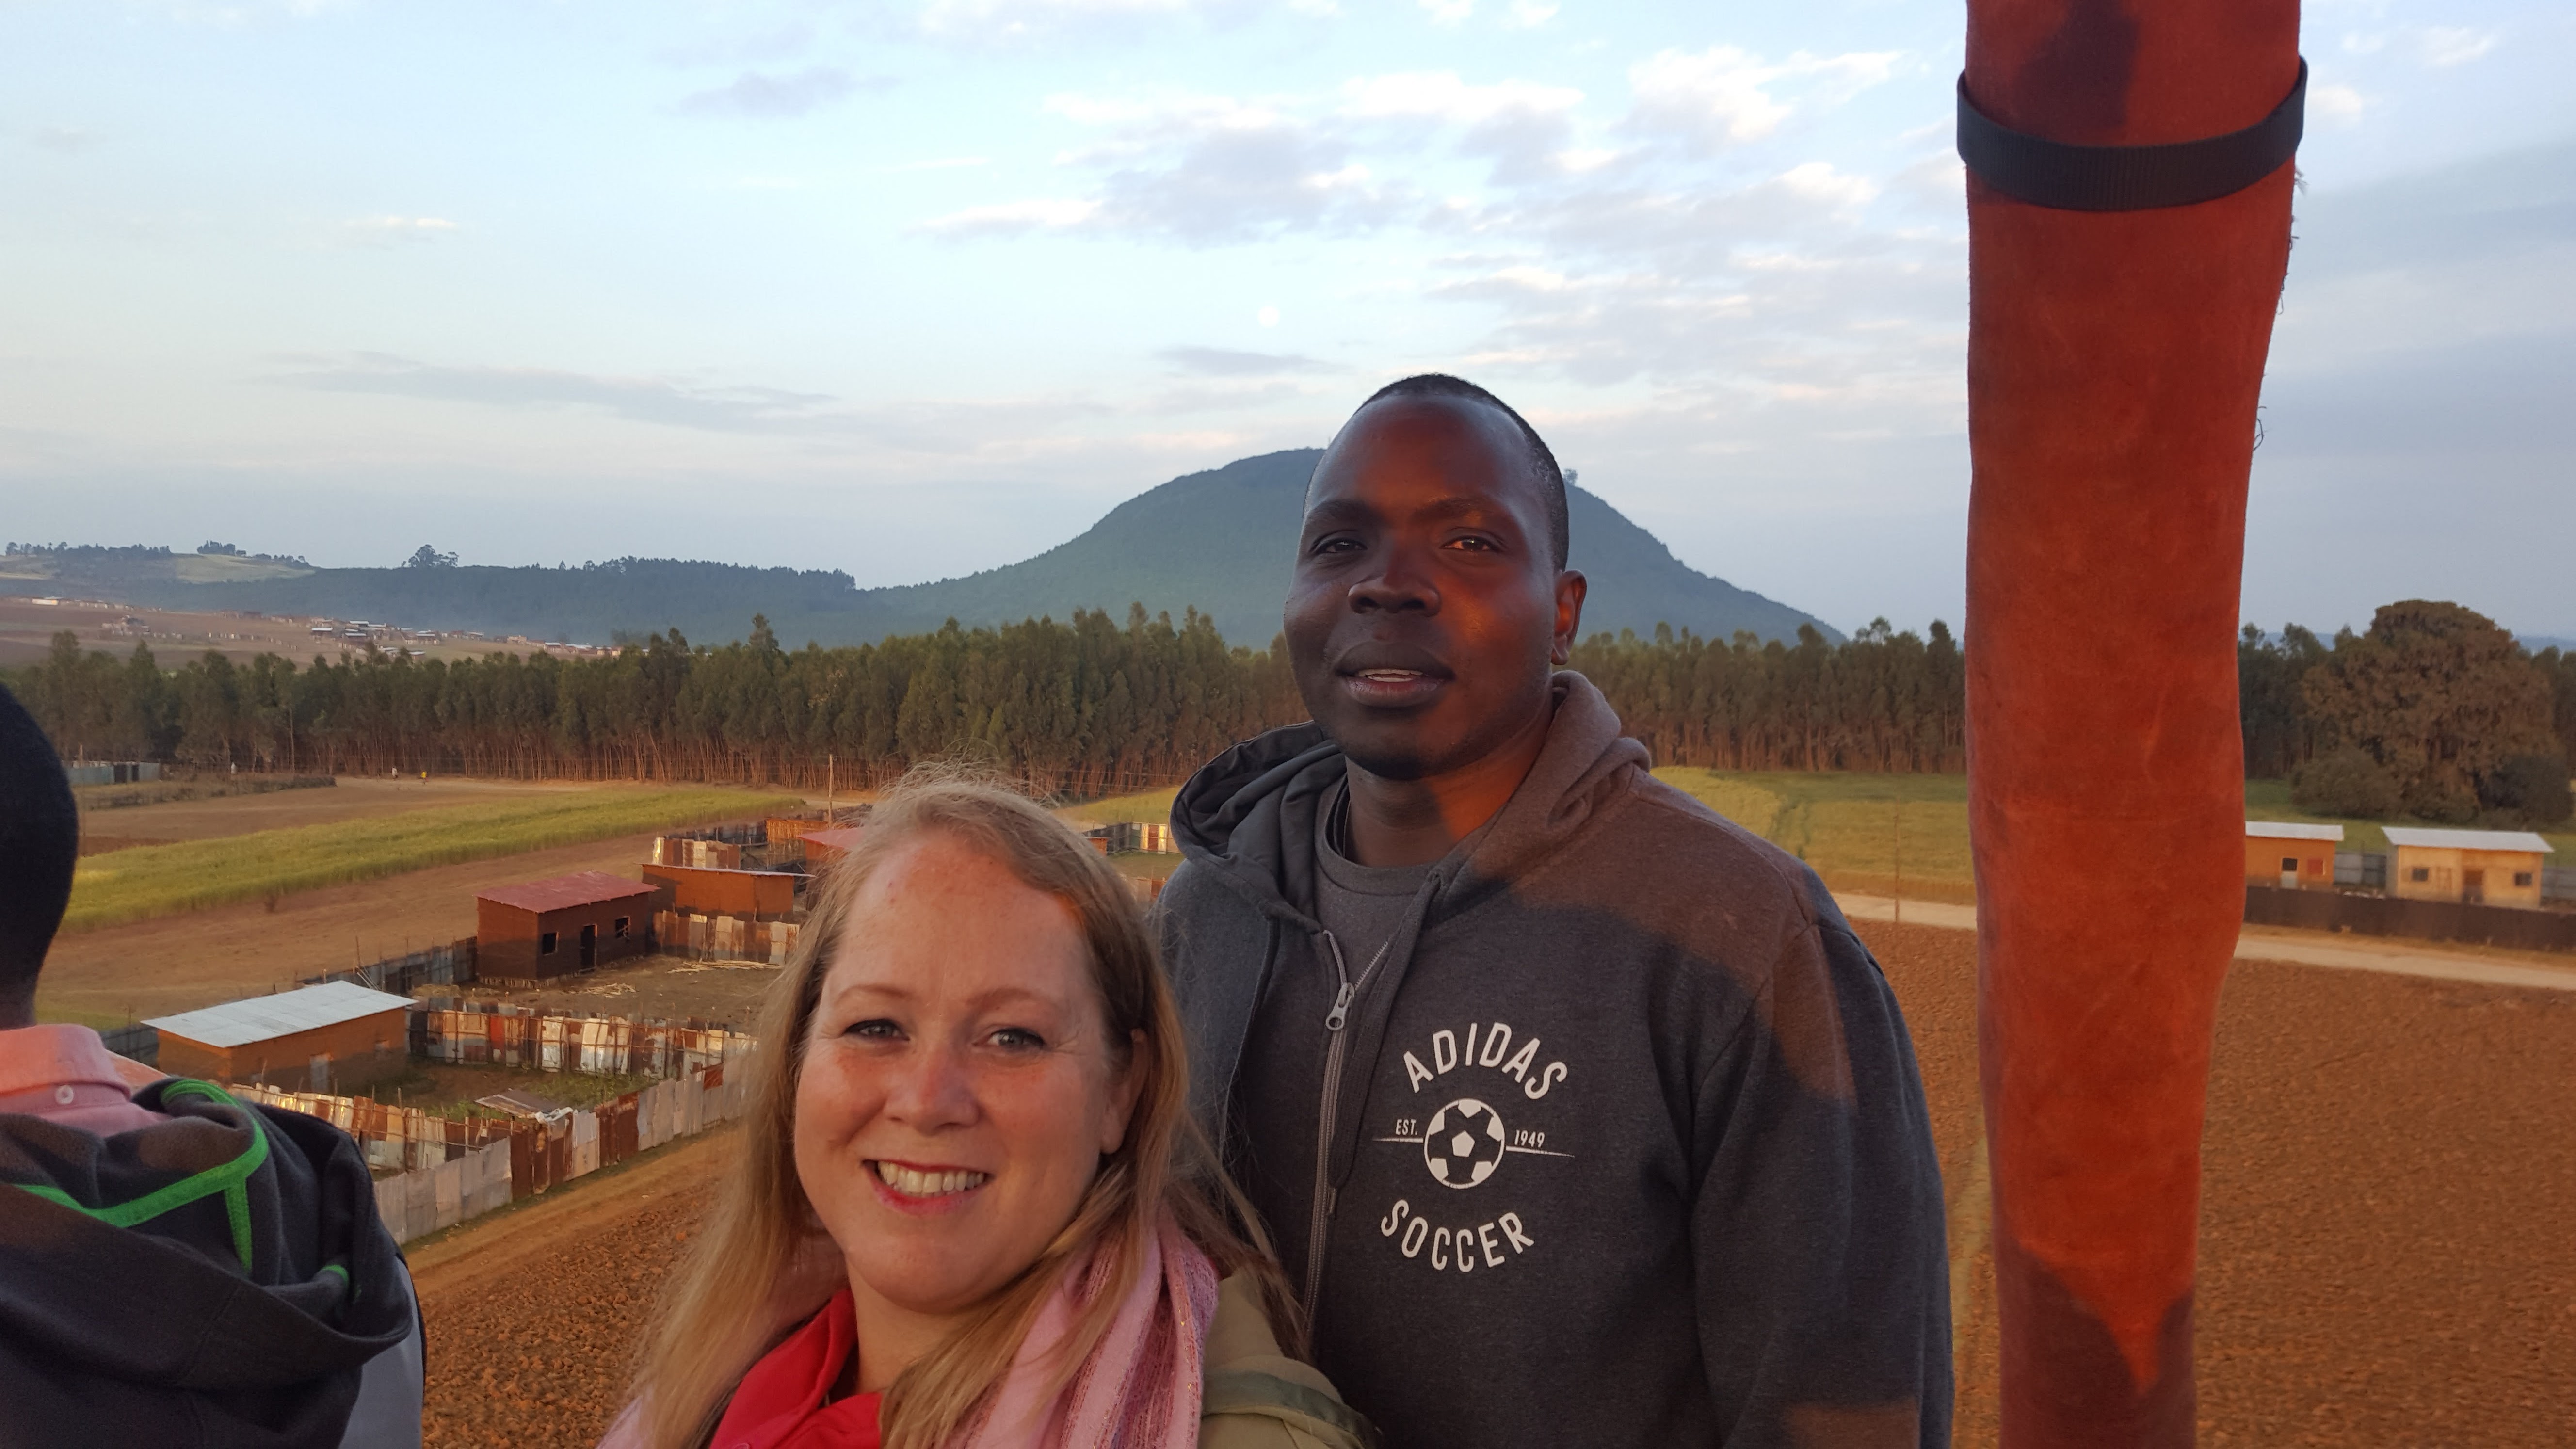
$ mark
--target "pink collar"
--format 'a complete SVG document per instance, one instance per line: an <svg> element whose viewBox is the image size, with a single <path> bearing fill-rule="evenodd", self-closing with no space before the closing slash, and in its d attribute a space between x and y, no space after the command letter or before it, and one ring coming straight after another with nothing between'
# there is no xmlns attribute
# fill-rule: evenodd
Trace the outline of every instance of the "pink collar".
<svg viewBox="0 0 2576 1449"><path fill-rule="evenodd" d="M131 1103L131 1084L136 1076L146 1083L162 1075L108 1052L95 1030L79 1025L42 1024L0 1032L0 1112L31 1114L104 1135L140 1128L162 1120L159 1115Z"/></svg>

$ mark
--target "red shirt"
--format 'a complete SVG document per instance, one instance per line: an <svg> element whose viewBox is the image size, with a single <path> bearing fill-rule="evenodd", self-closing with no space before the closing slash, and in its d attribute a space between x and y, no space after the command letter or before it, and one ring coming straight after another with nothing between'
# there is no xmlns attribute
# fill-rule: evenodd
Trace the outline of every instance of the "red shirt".
<svg viewBox="0 0 2576 1449"><path fill-rule="evenodd" d="M860 1394L826 1404L826 1397L856 1350L853 1296L845 1287L801 1327L746 1371L718 1427L711 1449L879 1449L881 1393Z"/></svg>

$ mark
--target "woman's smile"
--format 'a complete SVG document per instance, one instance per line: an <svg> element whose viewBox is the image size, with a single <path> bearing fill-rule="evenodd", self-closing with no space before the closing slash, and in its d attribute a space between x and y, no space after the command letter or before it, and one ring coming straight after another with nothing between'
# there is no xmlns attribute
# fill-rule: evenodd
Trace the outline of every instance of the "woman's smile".
<svg viewBox="0 0 2576 1449"><path fill-rule="evenodd" d="M897 1211L927 1215L962 1208L975 1193L993 1180L993 1174L964 1168L925 1165L872 1158L866 1162L881 1200Z"/></svg>

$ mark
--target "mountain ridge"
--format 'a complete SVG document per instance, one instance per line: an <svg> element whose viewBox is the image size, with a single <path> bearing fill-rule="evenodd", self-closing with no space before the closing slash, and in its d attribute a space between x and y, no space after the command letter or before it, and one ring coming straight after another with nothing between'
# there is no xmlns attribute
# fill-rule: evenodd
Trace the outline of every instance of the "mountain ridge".
<svg viewBox="0 0 2576 1449"><path fill-rule="evenodd" d="M61 576L62 591L144 605L393 621L408 627L598 642L675 628L704 643L740 636L759 612L782 641L851 644L939 629L951 618L970 628L1095 609L1123 616L1132 602L1176 618L1194 606L1231 642L1259 648L1273 640L1290 575L1305 486L1321 450L1294 448L1180 476L1116 505L1081 534L1018 563L926 583L861 589L845 572L629 558L571 568L464 566L328 569L228 582L196 582L141 557L159 550L85 550L135 558L130 568L89 567ZM1651 632L1660 623L1722 640L1741 630L1792 642L1804 624L1839 642L1840 632L1802 611L1689 568L1655 537L1588 490L1569 484L1570 564L1590 578L1583 633Z"/></svg>

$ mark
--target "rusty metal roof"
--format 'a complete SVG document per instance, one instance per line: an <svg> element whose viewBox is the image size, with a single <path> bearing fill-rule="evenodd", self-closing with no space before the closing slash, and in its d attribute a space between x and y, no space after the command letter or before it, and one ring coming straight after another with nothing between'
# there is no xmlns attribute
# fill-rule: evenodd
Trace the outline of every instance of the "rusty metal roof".
<svg viewBox="0 0 2576 1449"><path fill-rule="evenodd" d="M478 899L539 913L653 894L654 886L599 871L586 871L479 892Z"/></svg>
<svg viewBox="0 0 2576 1449"><path fill-rule="evenodd" d="M274 995L249 998L144 1022L160 1031L213 1048L231 1048L337 1024L385 1012L408 1009L413 1003L406 997L376 991L348 982L334 982Z"/></svg>
<svg viewBox="0 0 2576 1449"><path fill-rule="evenodd" d="M830 829L807 832L802 838L808 847L819 844L828 849L846 851L855 847L865 835L864 826L846 826Z"/></svg>

